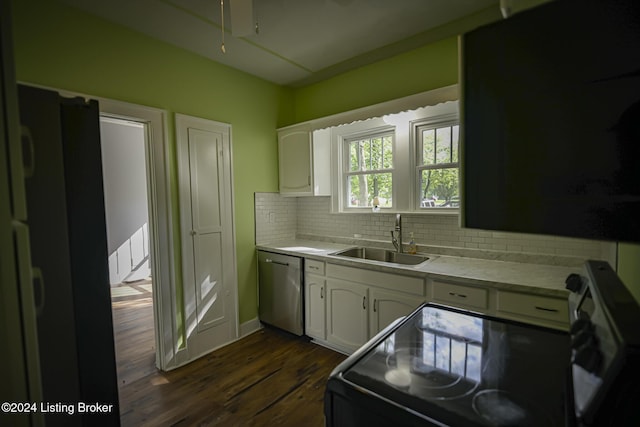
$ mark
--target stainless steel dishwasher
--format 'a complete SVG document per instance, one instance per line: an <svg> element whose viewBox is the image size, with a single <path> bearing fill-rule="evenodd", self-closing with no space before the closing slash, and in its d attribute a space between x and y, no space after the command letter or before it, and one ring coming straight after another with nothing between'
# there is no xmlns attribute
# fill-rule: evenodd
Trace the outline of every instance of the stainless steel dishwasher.
<svg viewBox="0 0 640 427"><path fill-rule="evenodd" d="M304 331L303 322L303 313L302 258L263 251L258 251L259 303L259 318L261 322L274 326L298 335L303 335Z"/></svg>

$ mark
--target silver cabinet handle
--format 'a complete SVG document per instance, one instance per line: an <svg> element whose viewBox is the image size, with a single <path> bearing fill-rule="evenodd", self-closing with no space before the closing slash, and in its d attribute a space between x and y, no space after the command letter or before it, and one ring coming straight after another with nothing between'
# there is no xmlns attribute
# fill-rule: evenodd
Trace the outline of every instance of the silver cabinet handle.
<svg viewBox="0 0 640 427"><path fill-rule="evenodd" d="M376 312L377 312L377 299L374 299L373 306L373 311Z"/></svg>
<svg viewBox="0 0 640 427"><path fill-rule="evenodd" d="M362 308L366 310L366 296L364 296L363 299Z"/></svg>
<svg viewBox="0 0 640 427"><path fill-rule="evenodd" d="M271 263L285 266L289 266L289 263L285 263L277 261L275 261L271 259L270 260L269 258L265 259L266 264L267 263Z"/></svg>
<svg viewBox="0 0 640 427"><path fill-rule="evenodd" d="M461 298L466 298L467 296L467 295L451 292L449 292L449 295Z"/></svg>
<svg viewBox="0 0 640 427"><path fill-rule="evenodd" d="M545 307L535 306L535 309L540 311L551 312L555 312L553 313L560 311L557 309L547 308Z"/></svg>
<svg viewBox="0 0 640 427"><path fill-rule="evenodd" d="M197 235L197 232L195 230L191 230L190 233L191 236L193 236Z"/></svg>
<svg viewBox="0 0 640 427"><path fill-rule="evenodd" d="M320 296L321 299L325 298L324 297L324 289L325 288L321 287Z"/></svg>
<svg viewBox="0 0 640 427"><path fill-rule="evenodd" d="M309 266L309 269L318 271L319 269L319 267L315 266Z"/></svg>

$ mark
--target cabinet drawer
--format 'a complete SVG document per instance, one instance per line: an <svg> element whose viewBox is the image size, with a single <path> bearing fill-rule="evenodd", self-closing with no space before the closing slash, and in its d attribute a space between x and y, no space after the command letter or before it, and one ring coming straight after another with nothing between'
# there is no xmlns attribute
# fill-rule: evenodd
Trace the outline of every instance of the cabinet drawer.
<svg viewBox="0 0 640 427"><path fill-rule="evenodd" d="M411 277L395 274L339 265L329 263L326 270L327 276L359 283L381 287L390 290L403 292L417 295L424 296L424 279L416 277Z"/></svg>
<svg viewBox="0 0 640 427"><path fill-rule="evenodd" d="M535 317L541 319L566 323L568 322L568 302L564 299L553 298L502 291L497 291L497 310L517 315Z"/></svg>
<svg viewBox="0 0 640 427"><path fill-rule="evenodd" d="M433 299L437 301L472 307L482 309L487 309L488 305L488 293L487 289L453 284L435 281L433 283Z"/></svg>
<svg viewBox="0 0 640 427"><path fill-rule="evenodd" d="M309 259L305 259L305 271L311 273L321 275L325 275L325 262Z"/></svg>

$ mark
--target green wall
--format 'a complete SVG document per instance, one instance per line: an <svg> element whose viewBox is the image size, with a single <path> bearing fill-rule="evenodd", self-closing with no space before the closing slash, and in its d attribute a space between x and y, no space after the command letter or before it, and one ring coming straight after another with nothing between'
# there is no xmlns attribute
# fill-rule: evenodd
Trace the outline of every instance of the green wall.
<svg viewBox="0 0 640 427"><path fill-rule="evenodd" d="M257 317L255 248L254 243L254 192L272 192L278 190L277 148L276 128L293 120L292 91L179 49L50 0L13 0L13 28L17 79L22 82L68 90L168 110L172 166L171 171L176 238L179 243L179 217L177 199L175 141L173 131L173 113L180 113L231 124L233 139L235 206L235 218L239 289L239 318L241 323ZM179 259L178 242L176 252Z"/></svg>
<svg viewBox="0 0 640 427"><path fill-rule="evenodd" d="M458 83L458 56L457 37L450 37L376 63L347 72L330 79L295 90L295 121L300 122L378 103Z"/></svg>

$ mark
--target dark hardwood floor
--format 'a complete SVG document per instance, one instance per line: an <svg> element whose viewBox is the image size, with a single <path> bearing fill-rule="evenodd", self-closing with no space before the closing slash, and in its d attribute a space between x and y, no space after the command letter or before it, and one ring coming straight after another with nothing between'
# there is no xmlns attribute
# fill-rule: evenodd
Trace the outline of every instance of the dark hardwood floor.
<svg viewBox="0 0 640 427"><path fill-rule="evenodd" d="M324 426L323 399L325 383L330 372L345 356L288 334L267 327L185 366L168 372L158 371L155 367L155 349L151 295L148 291L133 295L112 298L116 346L121 418L122 426Z"/></svg>

